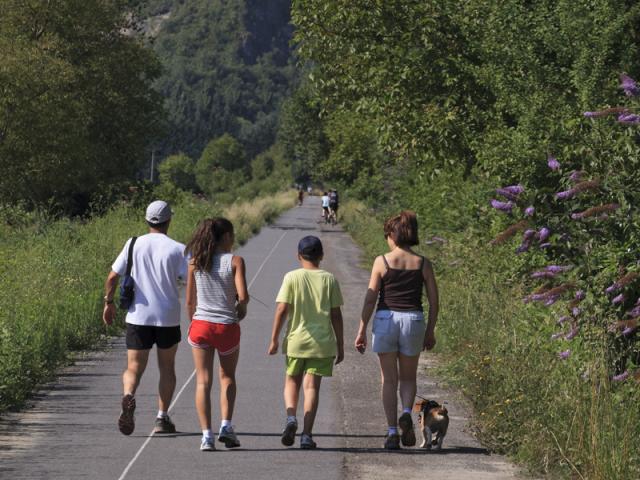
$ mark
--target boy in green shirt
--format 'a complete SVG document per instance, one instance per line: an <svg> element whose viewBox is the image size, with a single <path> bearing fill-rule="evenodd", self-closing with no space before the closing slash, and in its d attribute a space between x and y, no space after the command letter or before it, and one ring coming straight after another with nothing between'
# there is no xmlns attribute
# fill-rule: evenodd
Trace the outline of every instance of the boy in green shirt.
<svg viewBox="0 0 640 480"><path fill-rule="evenodd" d="M277 306L274 319L271 342L268 353L272 355L277 353L279 344L278 339L285 320L288 315L288 322L282 348L286 356L286 372L284 392L287 421L281 439L284 446L293 446L298 425L296 415L300 386L304 387L304 424L300 444L301 449L314 449L316 445L312 438L312 430L318 406L320 385L322 377L332 375L333 365L341 362L344 357L342 314L340 308L343 302L339 284L332 274L319 268L324 253L321 242L316 236L307 236L300 240L298 247L298 259L302 268L287 273L276 300Z"/></svg>

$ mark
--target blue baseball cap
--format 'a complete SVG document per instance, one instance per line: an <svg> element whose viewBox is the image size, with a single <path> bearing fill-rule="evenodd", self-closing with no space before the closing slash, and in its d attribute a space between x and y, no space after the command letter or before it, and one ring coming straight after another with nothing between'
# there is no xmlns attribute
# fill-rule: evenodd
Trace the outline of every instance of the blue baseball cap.
<svg viewBox="0 0 640 480"><path fill-rule="evenodd" d="M306 236L300 240L298 246L298 253L302 255L311 257L312 258L317 258L323 254L323 249L322 244L319 238L315 236Z"/></svg>

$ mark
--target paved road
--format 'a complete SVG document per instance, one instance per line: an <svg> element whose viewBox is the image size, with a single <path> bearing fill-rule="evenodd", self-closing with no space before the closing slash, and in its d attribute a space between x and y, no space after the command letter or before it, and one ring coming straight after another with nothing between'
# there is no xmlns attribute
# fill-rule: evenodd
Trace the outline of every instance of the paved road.
<svg viewBox="0 0 640 480"><path fill-rule="evenodd" d="M467 410L454 393L442 390L427 374L431 356L425 355L419 390L424 395L449 402L452 423L442 454L427 453L414 448L391 454L381 449L385 425L379 394L379 375L374 354L360 355L350 348L357 326L358 316L369 273L359 267L360 252L348 235L338 228L317 224L320 211L318 198L310 198L305 205L286 212L273 226L264 229L238 252L246 258L252 301L247 318L242 323L242 338L238 380L238 398L234 422L242 444L242 449L204 453L199 451L200 432L194 406L194 381L190 348L184 341L178 350L177 365L178 384L171 413L180 433L167 436L150 436L156 409L157 368L151 361L137 394L136 431L128 438L118 433L116 425L121 395L121 374L126 362L123 339L114 340L104 352L90 353L62 373L57 381L36 395L31 409L19 414L11 414L0 420L0 478L25 479L198 479L202 478L249 479L339 479L346 478L389 479L391 474L406 478L477 479L517 479L517 470L500 457L489 455L465 430ZM284 274L297 267L296 246L302 235L319 234L325 246L326 260L323 267L335 274L340 281L347 304L344 309L347 353L345 362L336 368L335 376L323 383L315 436L319 449L312 451L282 448L279 439L284 417L282 396L284 361L281 355L271 357L266 355L272 320L274 299ZM218 424L217 389L214 385L214 426ZM189 323L183 317L183 337Z"/></svg>

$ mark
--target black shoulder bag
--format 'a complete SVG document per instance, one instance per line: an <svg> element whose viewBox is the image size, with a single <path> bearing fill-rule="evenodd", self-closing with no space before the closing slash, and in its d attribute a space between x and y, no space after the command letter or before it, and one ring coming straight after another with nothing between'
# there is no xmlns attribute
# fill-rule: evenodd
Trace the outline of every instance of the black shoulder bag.
<svg viewBox="0 0 640 480"><path fill-rule="evenodd" d="M119 306L121 309L128 310L132 304L134 299L134 282L131 276L131 272L133 264L133 250L137 237L132 237L128 249L128 254L126 272L122 280L120 287Z"/></svg>

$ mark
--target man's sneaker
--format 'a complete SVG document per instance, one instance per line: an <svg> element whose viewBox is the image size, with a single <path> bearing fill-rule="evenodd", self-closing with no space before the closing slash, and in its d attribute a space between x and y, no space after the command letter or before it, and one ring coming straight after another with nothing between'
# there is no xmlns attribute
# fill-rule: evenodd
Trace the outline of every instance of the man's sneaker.
<svg viewBox="0 0 640 480"><path fill-rule="evenodd" d="M401 433L401 440L403 445L408 447L415 446L416 442L416 438L411 413L405 411L400 417L398 422Z"/></svg>
<svg viewBox="0 0 640 480"><path fill-rule="evenodd" d="M128 394L122 397L121 406L122 410L118 422L118 427L121 433L125 435L129 435L134 432L135 425L134 418L134 414L136 406L136 401L133 395Z"/></svg>
<svg viewBox="0 0 640 480"><path fill-rule="evenodd" d="M387 434L385 438L384 448L387 450L399 450L400 448L400 436L397 434Z"/></svg>
<svg viewBox="0 0 640 480"><path fill-rule="evenodd" d="M302 449L315 449L317 445L316 444L313 440L311 435L304 433L301 434L300 447Z"/></svg>
<svg viewBox="0 0 640 480"><path fill-rule="evenodd" d="M292 446L294 443L297 430L298 426L297 421L291 421L287 423L282 434L281 441L284 446Z"/></svg>
<svg viewBox="0 0 640 480"><path fill-rule="evenodd" d="M176 428L168 415L163 417L157 417L155 421L155 426L154 433L161 434L167 434L176 433Z"/></svg>
<svg viewBox="0 0 640 480"><path fill-rule="evenodd" d="M200 450L203 451L214 451L216 450L215 446L213 437L207 437L203 436L201 441Z"/></svg>
<svg viewBox="0 0 640 480"><path fill-rule="evenodd" d="M241 445L234 431L232 426L227 426L225 427L221 427L218 438L219 441L224 443L226 448L233 448L240 447Z"/></svg>

